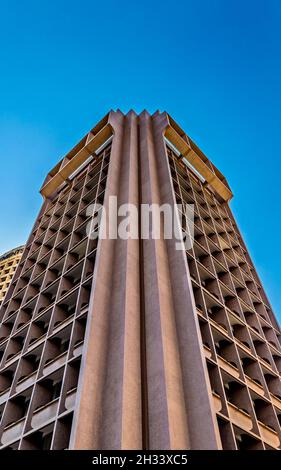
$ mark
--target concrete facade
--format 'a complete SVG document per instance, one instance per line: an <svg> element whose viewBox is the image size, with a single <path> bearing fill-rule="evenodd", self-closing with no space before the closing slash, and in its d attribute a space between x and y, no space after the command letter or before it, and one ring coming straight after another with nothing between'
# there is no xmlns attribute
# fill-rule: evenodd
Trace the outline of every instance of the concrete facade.
<svg viewBox="0 0 281 470"><path fill-rule="evenodd" d="M41 189L44 201L27 244L20 264L0 311L2 335L0 373L0 439L2 448L29 449L280 449L281 427L281 361L280 330L229 206L232 194L225 178L167 113L124 113L117 111L106 115L47 176ZM138 207L142 204L193 203L195 211L194 246L187 250L176 250L175 239L165 240L162 231L159 239L89 239L85 230L90 219L86 212L89 205L98 202L108 208L110 196L117 196L118 204L131 203Z"/></svg>

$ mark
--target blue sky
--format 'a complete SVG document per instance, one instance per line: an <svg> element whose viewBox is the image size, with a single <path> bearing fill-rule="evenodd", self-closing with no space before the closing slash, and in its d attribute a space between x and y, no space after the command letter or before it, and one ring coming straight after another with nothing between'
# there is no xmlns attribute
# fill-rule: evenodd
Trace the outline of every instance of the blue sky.
<svg viewBox="0 0 281 470"><path fill-rule="evenodd" d="M227 177L235 196L231 204L251 254L277 314L281 320L281 257L279 245L280 237L280 150L281 94L280 90L281 68L281 2L277 0L252 0L157 1L66 1L18 1L10 2L2 0L0 15L0 146L1 178L0 191L1 203L0 253L25 242L42 201L38 191L46 172L110 109L167 110Z"/></svg>

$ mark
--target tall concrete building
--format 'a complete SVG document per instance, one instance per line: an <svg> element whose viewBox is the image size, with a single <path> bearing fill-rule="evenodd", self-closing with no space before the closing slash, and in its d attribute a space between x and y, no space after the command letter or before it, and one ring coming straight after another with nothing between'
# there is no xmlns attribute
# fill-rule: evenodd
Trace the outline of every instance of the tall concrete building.
<svg viewBox="0 0 281 470"><path fill-rule="evenodd" d="M281 361L280 330L229 206L232 194L225 178L167 113L123 113L111 112L66 155L48 175L42 187L43 204L0 312L0 406L1 414L0 435L1 449L279 449L281 436ZM117 196L118 204L130 203L138 207L142 204L167 204L186 203L194 205L194 245L186 250L176 249L175 238L165 239L162 226L159 239L138 237L129 239L107 237L96 240L86 235L90 217L87 207L95 202L108 208L110 196ZM188 209L182 221L186 226L189 213ZM140 234L142 221L140 217L138 229Z"/></svg>
<svg viewBox="0 0 281 470"><path fill-rule="evenodd" d="M11 250L0 256L0 305L7 291L14 274L23 252L23 246L21 246Z"/></svg>

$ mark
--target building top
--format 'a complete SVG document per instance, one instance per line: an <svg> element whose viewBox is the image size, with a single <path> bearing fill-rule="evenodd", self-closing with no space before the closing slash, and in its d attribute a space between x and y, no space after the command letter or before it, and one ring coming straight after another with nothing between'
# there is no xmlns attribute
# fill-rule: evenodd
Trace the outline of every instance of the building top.
<svg viewBox="0 0 281 470"><path fill-rule="evenodd" d="M24 248L24 245L17 247L7 252L0 256L0 262L1 262L13 256L22 252Z"/></svg>
<svg viewBox="0 0 281 470"><path fill-rule="evenodd" d="M40 192L44 198L51 198L71 177L89 158L93 156L100 147L109 139L114 135L114 127L112 124L112 118L115 113L114 111L110 111L94 128L90 130L76 146L50 171L44 182ZM215 191L222 201L228 202L233 196L232 192L224 176L204 154L193 141L180 127L171 117L168 113L163 112L163 135L177 150L179 154L179 158L184 163L192 167L202 178L207 187L208 185ZM117 113L123 114L118 109ZM158 110L154 115L159 115Z"/></svg>

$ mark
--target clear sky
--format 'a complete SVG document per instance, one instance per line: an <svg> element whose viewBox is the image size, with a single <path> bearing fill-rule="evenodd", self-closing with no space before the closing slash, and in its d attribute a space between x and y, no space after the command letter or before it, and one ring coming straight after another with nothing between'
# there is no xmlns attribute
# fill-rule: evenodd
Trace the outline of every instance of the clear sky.
<svg viewBox="0 0 281 470"><path fill-rule="evenodd" d="M281 320L281 256L279 243L281 223L279 197L280 191L281 53L281 2L277 0L232 0L138 1L109 0L105 2L84 0L12 1L0 0L0 159L1 177L0 192L1 208L0 253L25 242L41 203L38 191L47 172L109 109L136 110L167 110L227 177L235 195L231 205L250 251L276 312Z"/></svg>

